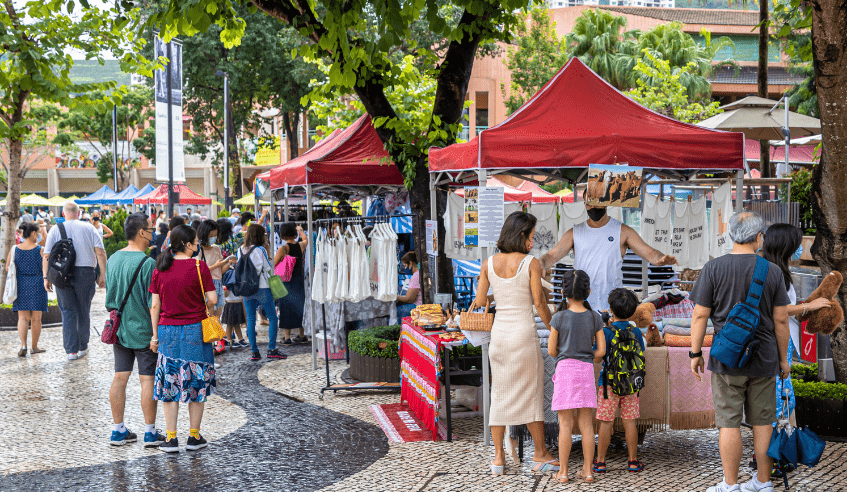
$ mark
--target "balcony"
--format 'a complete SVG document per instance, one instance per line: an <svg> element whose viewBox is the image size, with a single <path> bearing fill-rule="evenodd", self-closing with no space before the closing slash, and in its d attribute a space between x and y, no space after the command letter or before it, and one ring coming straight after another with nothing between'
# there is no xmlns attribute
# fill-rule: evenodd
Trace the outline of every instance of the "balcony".
<svg viewBox="0 0 847 492"><path fill-rule="evenodd" d="M488 129L490 127L488 126L482 126L478 125L474 128L476 128L476 135L478 135L484 130Z"/></svg>

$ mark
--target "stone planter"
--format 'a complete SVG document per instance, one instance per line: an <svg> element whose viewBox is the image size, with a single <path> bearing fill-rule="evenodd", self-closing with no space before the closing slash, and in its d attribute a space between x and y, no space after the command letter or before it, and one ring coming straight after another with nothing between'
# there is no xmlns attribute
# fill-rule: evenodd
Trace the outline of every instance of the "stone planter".
<svg viewBox="0 0 847 492"><path fill-rule="evenodd" d="M0 329L5 330L12 330L16 329L18 321L18 314L9 308L0 308ZM60 323L62 322L61 312L58 306L48 306L48 311L42 314L42 325L48 325Z"/></svg>
<svg viewBox="0 0 847 492"><path fill-rule="evenodd" d="M824 399L818 399L797 397L795 411L798 425L807 426L820 436L831 437L847 437L847 413L844 400Z"/></svg>
<svg viewBox="0 0 847 492"><path fill-rule="evenodd" d="M400 382L400 368L401 360L398 358L377 358L361 355L351 350L350 353L350 376L355 379L364 382Z"/></svg>

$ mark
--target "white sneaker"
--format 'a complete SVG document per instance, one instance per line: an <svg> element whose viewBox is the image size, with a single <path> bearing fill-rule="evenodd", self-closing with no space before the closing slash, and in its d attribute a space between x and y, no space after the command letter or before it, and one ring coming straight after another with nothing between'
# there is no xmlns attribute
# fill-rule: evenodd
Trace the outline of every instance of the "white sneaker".
<svg viewBox="0 0 847 492"><path fill-rule="evenodd" d="M68 360L75 360L79 358L79 354L77 353L71 353L69 354L68 355Z"/></svg>
<svg viewBox="0 0 847 492"><path fill-rule="evenodd" d="M740 492L741 490L740 486L737 484L730 486L725 483L725 480L714 486L708 488L706 492Z"/></svg>
<svg viewBox="0 0 847 492"><path fill-rule="evenodd" d="M84 349L86 350L83 350L78 353L78 357L81 358L89 354L89 349Z"/></svg>
<svg viewBox="0 0 847 492"><path fill-rule="evenodd" d="M754 472L753 478L749 481L741 485L740 490L743 492L774 492L773 484L771 480L763 484L762 488L757 489L754 484L754 480L757 479L757 472Z"/></svg>

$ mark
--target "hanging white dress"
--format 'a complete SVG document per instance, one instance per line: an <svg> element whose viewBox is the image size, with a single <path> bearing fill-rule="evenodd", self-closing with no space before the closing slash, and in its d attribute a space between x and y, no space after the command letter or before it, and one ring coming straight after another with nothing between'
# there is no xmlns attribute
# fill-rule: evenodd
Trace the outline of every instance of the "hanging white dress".
<svg viewBox="0 0 847 492"><path fill-rule="evenodd" d="M336 292L338 277L337 241L336 238L331 237L327 242L326 252L328 268L327 267L326 282L326 302L334 303L340 301L336 296Z"/></svg>
<svg viewBox="0 0 847 492"><path fill-rule="evenodd" d="M346 232L341 234L338 240L338 280L336 284L336 297L342 301L346 301L349 300L349 253L350 246Z"/></svg>
<svg viewBox="0 0 847 492"><path fill-rule="evenodd" d="M728 228L727 224L729 219L733 213L731 190L731 184L725 183L713 192L712 205L710 212L708 241L709 245L709 254L713 257L719 257L732 251L732 242L728 234Z"/></svg>
<svg viewBox="0 0 847 492"><path fill-rule="evenodd" d="M558 240L561 240L564 235L575 226L588 220L587 211L583 202L575 203L559 203L559 217ZM574 253L572 249L565 257L560 260L560 262L571 267L574 263Z"/></svg>
<svg viewBox="0 0 847 492"><path fill-rule="evenodd" d="M464 246L464 229L463 225L464 217L464 198L454 193L450 192L448 195L446 211L443 217L445 226L446 234L444 245L445 255L450 258L465 261L470 261L478 259L479 254L476 248Z"/></svg>
<svg viewBox="0 0 847 492"><path fill-rule="evenodd" d="M688 242L686 247L688 251L688 262L682 266L695 270L701 270L709 258L709 245L707 240L706 227L707 220L706 203L706 197L703 196L698 199L691 202L688 209Z"/></svg>
<svg viewBox="0 0 847 492"><path fill-rule="evenodd" d="M538 203L531 205L530 213L535 216L537 220L535 230L535 236L532 250L530 252L531 255L539 259L551 249L555 245L558 240L558 223L557 216L558 208L556 203Z"/></svg>
<svg viewBox="0 0 847 492"><path fill-rule="evenodd" d="M690 204L689 202L674 202L672 215L673 219L670 248L670 255L675 257L677 261L677 265L673 266L675 270L682 270L684 265L688 263L689 253L687 248L688 238L688 211Z"/></svg>
<svg viewBox="0 0 847 492"><path fill-rule="evenodd" d="M645 194L642 199L644 200L644 204L641 221L641 237L648 245L664 254L670 253L670 240L672 233L671 209L672 205L672 201L661 201L655 196L651 194Z"/></svg>
<svg viewBox="0 0 847 492"><path fill-rule="evenodd" d="M327 264L325 254L325 249L326 245L324 236L322 231L318 234L315 246L315 254L314 263L316 266L312 280L311 291L311 299L316 302L321 303L326 302L326 284Z"/></svg>

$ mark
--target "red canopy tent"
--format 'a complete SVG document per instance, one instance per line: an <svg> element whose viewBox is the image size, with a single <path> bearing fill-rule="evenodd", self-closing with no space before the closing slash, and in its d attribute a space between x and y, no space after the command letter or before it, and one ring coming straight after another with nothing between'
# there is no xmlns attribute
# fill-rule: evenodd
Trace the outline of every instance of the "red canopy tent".
<svg viewBox="0 0 847 492"><path fill-rule="evenodd" d="M557 202L561 201L561 197L546 191L533 182L525 180L516 188L520 190L532 193L532 203L542 203Z"/></svg>
<svg viewBox="0 0 847 492"><path fill-rule="evenodd" d="M201 196L195 193L185 185L181 184L175 184L173 188L179 195L179 204L202 205L210 205L213 200ZM135 204L168 204L168 184L162 184L157 189L150 193L133 199Z"/></svg>
<svg viewBox="0 0 847 492"><path fill-rule="evenodd" d="M632 166L656 169L707 170L738 170L744 168L744 134L711 130L680 122L654 112L631 100L594 73L577 58L573 58L532 98L502 123L483 131L469 142L429 150L430 172L473 170L477 169L586 168L590 163L606 164L625 162Z"/></svg>
<svg viewBox="0 0 847 492"><path fill-rule="evenodd" d="M335 132L304 154L257 177L270 182L270 189L275 190L287 186L324 185L355 186L404 185L404 178L394 164L374 128L369 115L365 114L344 130Z"/></svg>
<svg viewBox="0 0 847 492"><path fill-rule="evenodd" d="M504 201L509 202L519 202L523 201L528 202L532 201L533 196L531 192L519 190L519 189L512 187L495 178L489 178L486 184L489 187L501 187L505 188L504 195ZM460 196L464 196L464 188L460 188L456 190L456 194Z"/></svg>

